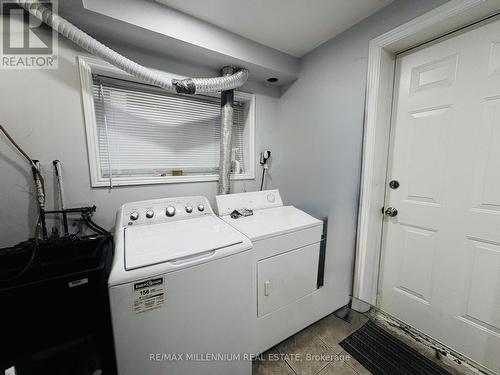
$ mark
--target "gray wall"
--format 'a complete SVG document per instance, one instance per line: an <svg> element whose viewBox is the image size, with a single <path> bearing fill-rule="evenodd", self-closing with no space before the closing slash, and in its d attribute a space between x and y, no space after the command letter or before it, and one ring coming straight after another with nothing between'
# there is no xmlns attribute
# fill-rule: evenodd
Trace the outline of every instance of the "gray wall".
<svg viewBox="0 0 500 375"><path fill-rule="evenodd" d="M0 70L0 121L30 156L41 161L46 182L49 209L54 207L54 178L52 170L52 160L59 159L63 164L67 205L74 206L96 204L98 210L94 220L106 228L111 228L114 224L116 210L125 202L173 196L196 195L206 195L213 203L216 190L216 182L153 185L115 188L111 190L104 188L91 188L78 68L75 56L87 54L64 39L59 38L59 68L55 70ZM33 235L37 212L30 169L24 159L9 145L4 137L0 135L0 247L12 245ZM278 99L268 95L257 87L252 88L257 90L256 101L256 152L272 146L279 134L278 111ZM149 56L136 49L132 51L125 46L112 47L150 66L183 75L205 76L218 74L199 67ZM236 182L233 187L234 191L254 190L258 187L260 166L256 170L257 179Z"/></svg>
<svg viewBox="0 0 500 375"><path fill-rule="evenodd" d="M318 217L329 217L329 261L333 264L335 281L337 285L335 300L347 302L351 284L360 175L362 134L368 41L374 37L429 10L444 0L399 0L305 56L302 61L299 79L285 91L280 99L257 87L256 152L269 147L273 152L273 162L270 173L269 187L280 187L286 203L291 203ZM59 69L55 71L12 71L0 70L0 120L31 156L42 161L47 184L48 207L53 207L54 195L51 161L56 158L63 161L68 205L96 204L98 208L95 220L104 227L111 228L117 208L124 202L170 196L205 194L213 201L217 183L172 184L115 188L111 190L90 188L90 183L78 72L75 57L84 53L61 38ZM13 244L33 234L36 210L30 173L25 161L0 137L0 247ZM126 46L113 46L118 50L134 57L146 65L184 75L203 75L215 73L177 61L151 56L144 51L132 50ZM259 186L257 180L235 183L234 191L254 190ZM261 169L257 166L257 177Z"/></svg>
<svg viewBox="0 0 500 375"><path fill-rule="evenodd" d="M327 254L332 257L338 295L331 298L347 299L345 294L351 287L356 232L361 163L363 124L368 52L368 44L370 40L387 31L418 16L445 2L444 0L398 0L340 35L317 48L303 58L298 80L283 92L280 104L281 144L281 165L275 172L275 182L280 188L285 202L291 202L317 217L329 217Z"/></svg>

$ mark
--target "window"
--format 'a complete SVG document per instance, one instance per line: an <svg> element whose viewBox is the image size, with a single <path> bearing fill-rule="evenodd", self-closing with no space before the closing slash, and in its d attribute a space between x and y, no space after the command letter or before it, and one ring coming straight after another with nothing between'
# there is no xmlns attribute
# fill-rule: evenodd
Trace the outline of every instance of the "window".
<svg viewBox="0 0 500 375"><path fill-rule="evenodd" d="M162 89L138 82L119 70L87 58L79 58L82 84L92 186L110 186L178 182L211 181L218 179L218 172L220 145L220 96L185 95L169 93ZM231 150L233 179L254 179L254 134L253 114L254 100L252 95L235 92L234 120Z"/></svg>

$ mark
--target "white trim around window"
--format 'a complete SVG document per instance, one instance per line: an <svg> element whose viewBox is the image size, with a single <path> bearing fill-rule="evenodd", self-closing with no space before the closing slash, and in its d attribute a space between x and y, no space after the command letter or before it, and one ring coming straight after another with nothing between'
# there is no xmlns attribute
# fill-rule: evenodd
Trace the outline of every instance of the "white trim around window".
<svg viewBox="0 0 500 375"><path fill-rule="evenodd" d="M131 185L176 183L218 181L218 174L209 174L174 176L113 176L112 180L106 176L102 176L98 143L96 116L93 93L93 75L96 74L141 83L138 79L122 71L99 59L85 56L77 56L81 85L85 127L86 133L91 182L92 187L126 186ZM235 91L235 100L248 104L248 113L246 120L244 133L245 141L245 161L247 166L244 173L231 175L231 180L244 180L255 179L255 95L238 91Z"/></svg>

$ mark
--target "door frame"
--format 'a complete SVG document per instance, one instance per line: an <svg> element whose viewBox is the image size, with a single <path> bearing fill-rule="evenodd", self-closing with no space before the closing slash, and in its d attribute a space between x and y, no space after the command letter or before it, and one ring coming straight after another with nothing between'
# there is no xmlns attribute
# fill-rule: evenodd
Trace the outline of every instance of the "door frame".
<svg viewBox="0 0 500 375"><path fill-rule="evenodd" d="M362 166L356 247L356 255L353 288L353 302L358 302L355 306L363 306L363 302L376 306L377 300L382 244L383 216L380 211L384 205L388 157L396 55L430 41L456 31L487 18L500 13L500 2L496 0L450 0L450 1L376 38L369 41L369 51L364 126Z"/></svg>

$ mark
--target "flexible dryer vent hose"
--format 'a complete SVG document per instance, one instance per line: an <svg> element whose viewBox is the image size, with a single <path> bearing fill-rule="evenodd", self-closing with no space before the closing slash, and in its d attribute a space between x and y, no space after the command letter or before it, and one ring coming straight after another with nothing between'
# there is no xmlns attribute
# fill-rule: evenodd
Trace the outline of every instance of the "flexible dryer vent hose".
<svg viewBox="0 0 500 375"><path fill-rule="evenodd" d="M168 91L188 94L221 92L238 88L242 86L246 81L248 77L248 70L244 69L240 69L233 74L228 76L209 78L198 78L176 79L145 67L121 55L93 38L78 28L68 21L54 13L47 7L43 4L32 0L17 0L17 3L34 16L51 27L59 33L89 52L99 57L113 65L149 84L161 87Z"/></svg>

